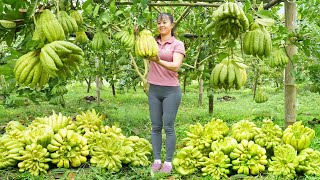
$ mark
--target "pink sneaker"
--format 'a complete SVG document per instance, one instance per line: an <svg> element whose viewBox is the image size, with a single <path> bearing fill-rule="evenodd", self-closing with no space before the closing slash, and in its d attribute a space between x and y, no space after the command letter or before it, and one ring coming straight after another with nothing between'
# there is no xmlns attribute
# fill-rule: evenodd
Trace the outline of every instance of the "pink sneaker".
<svg viewBox="0 0 320 180"><path fill-rule="evenodd" d="M155 172L159 171L161 167L161 163L153 163L152 167L152 171Z"/></svg>
<svg viewBox="0 0 320 180"><path fill-rule="evenodd" d="M164 163L161 169L160 168L160 172L165 173L169 173L167 174L171 173L172 169L172 165L168 164L169 163Z"/></svg>

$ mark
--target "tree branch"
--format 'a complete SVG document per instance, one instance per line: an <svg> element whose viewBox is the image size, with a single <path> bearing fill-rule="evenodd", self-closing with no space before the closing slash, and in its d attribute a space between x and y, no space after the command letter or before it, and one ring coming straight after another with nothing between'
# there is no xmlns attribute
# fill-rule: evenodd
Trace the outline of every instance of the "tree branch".
<svg viewBox="0 0 320 180"><path fill-rule="evenodd" d="M264 6L265 11L266 10L282 2L282 0L273 0L271 1L267 4Z"/></svg>
<svg viewBox="0 0 320 180"><path fill-rule="evenodd" d="M195 58L194 67L196 68L198 63L197 63L201 52L202 50L201 45L202 44L198 45L197 50L198 52Z"/></svg>
<svg viewBox="0 0 320 180"><path fill-rule="evenodd" d="M117 25L112 25L111 27L112 29L117 31L120 32L121 31L121 27L120 29Z"/></svg>
<svg viewBox="0 0 320 180"><path fill-rule="evenodd" d="M184 66L186 66L194 69L196 68L188 64L184 63L181 64Z"/></svg>
<svg viewBox="0 0 320 180"><path fill-rule="evenodd" d="M132 54L130 52L129 55L131 59L133 65L136 72L144 83L146 82L146 78L143 76L139 70L139 67L138 67L134 58Z"/></svg>
<svg viewBox="0 0 320 180"><path fill-rule="evenodd" d="M144 63L144 75L143 75L145 79L147 77L149 69L149 60L143 59Z"/></svg>
<svg viewBox="0 0 320 180"><path fill-rule="evenodd" d="M214 55L210 55L208 56L198 63L200 66L202 64L207 60L213 56Z"/></svg>

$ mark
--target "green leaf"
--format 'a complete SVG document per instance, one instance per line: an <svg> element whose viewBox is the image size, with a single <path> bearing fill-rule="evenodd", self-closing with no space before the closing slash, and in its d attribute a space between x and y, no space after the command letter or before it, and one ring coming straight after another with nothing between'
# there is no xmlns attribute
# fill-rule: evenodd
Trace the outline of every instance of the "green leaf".
<svg viewBox="0 0 320 180"><path fill-rule="evenodd" d="M109 13L105 12L104 11L101 15L101 18L100 18L103 22L107 23L107 24L111 22L111 18Z"/></svg>
<svg viewBox="0 0 320 180"><path fill-rule="evenodd" d="M31 18L33 16L38 5L38 0L34 1L33 1L30 6L29 6L27 10L26 17Z"/></svg>
<svg viewBox="0 0 320 180"><path fill-rule="evenodd" d="M0 12L3 12L4 9L3 8L4 4L0 2Z"/></svg>
<svg viewBox="0 0 320 180"><path fill-rule="evenodd" d="M247 13L246 16L249 22L250 25L254 20L253 16L252 15L252 14Z"/></svg>
<svg viewBox="0 0 320 180"><path fill-rule="evenodd" d="M263 1L262 1L259 6L258 9L258 11L263 10L264 10Z"/></svg>
<svg viewBox="0 0 320 180"><path fill-rule="evenodd" d="M9 31L6 35L5 39L7 46L11 47L9 46L11 46L14 39L15 32L16 31L13 30Z"/></svg>
<svg viewBox="0 0 320 180"><path fill-rule="evenodd" d="M306 40L307 41L303 41L303 46L302 46L304 53L308 56L312 55L311 54L310 50L308 46L309 46L309 42Z"/></svg>
<svg viewBox="0 0 320 180"><path fill-rule="evenodd" d="M91 12L89 11L91 7L92 9L92 2L93 4L92 0L88 0L84 2L82 6L82 8L88 12L88 14L91 14Z"/></svg>
<svg viewBox="0 0 320 180"><path fill-rule="evenodd" d="M11 10L10 11L6 11L4 17L3 15L3 19L8 20L13 20L20 19L20 13L17 9L17 11Z"/></svg>
<svg viewBox="0 0 320 180"><path fill-rule="evenodd" d="M96 5L93 12L93 16L94 18L98 15L100 7L100 5Z"/></svg>
<svg viewBox="0 0 320 180"><path fill-rule="evenodd" d="M138 25L143 26L145 23L145 19L141 14L138 18L137 23Z"/></svg>
<svg viewBox="0 0 320 180"><path fill-rule="evenodd" d="M243 9L245 13L249 11L248 10L251 8L251 4L250 0L246 0L244 4L244 5Z"/></svg>
<svg viewBox="0 0 320 180"><path fill-rule="evenodd" d="M218 55L218 57L219 61L220 61L225 58L230 54L227 53L222 53Z"/></svg>
<svg viewBox="0 0 320 180"><path fill-rule="evenodd" d="M121 15L122 13L123 15L123 11L122 10L118 10L115 14L117 16Z"/></svg>
<svg viewBox="0 0 320 180"><path fill-rule="evenodd" d="M317 57L315 58L319 60L320 58L320 51L318 50L319 51L314 51L314 56ZM320 75L320 74L319 73L319 75Z"/></svg>
<svg viewBox="0 0 320 180"><path fill-rule="evenodd" d="M150 14L148 10L144 15L144 16L146 20L146 21L151 20L152 20L152 15L151 12Z"/></svg>
<svg viewBox="0 0 320 180"><path fill-rule="evenodd" d="M143 9L147 8L147 6L148 0L141 0L141 2Z"/></svg>
<svg viewBox="0 0 320 180"><path fill-rule="evenodd" d="M141 2L139 1L141 0L133 0L133 4L136 5Z"/></svg>
<svg viewBox="0 0 320 180"><path fill-rule="evenodd" d="M26 45L26 49L31 50L38 49L44 46L44 43L40 40L34 41L36 40L31 40L27 42Z"/></svg>
<svg viewBox="0 0 320 180"><path fill-rule="evenodd" d="M110 11L110 12L114 14L117 10L116 3L115 5L115 0L111 0L110 3L109 7Z"/></svg>
<svg viewBox="0 0 320 180"><path fill-rule="evenodd" d="M229 48L230 47L236 47L236 45L237 45L235 40L231 39L230 39L227 44Z"/></svg>
<svg viewBox="0 0 320 180"><path fill-rule="evenodd" d="M270 18L257 18L255 21L259 24L265 26L270 26L274 25L275 21L274 19Z"/></svg>
<svg viewBox="0 0 320 180"><path fill-rule="evenodd" d="M20 55L14 54L10 54L12 55L6 56L0 60L4 62L9 66L9 67L14 68L16 59L19 59L17 58L21 55L19 54Z"/></svg>
<svg viewBox="0 0 320 180"><path fill-rule="evenodd" d="M0 70L1 74L9 77L13 77L13 68L11 67L7 64L3 65L0 65Z"/></svg>
<svg viewBox="0 0 320 180"><path fill-rule="evenodd" d="M267 10L259 10L259 12L258 10L256 14L260 17L265 18L272 18L273 16L272 12Z"/></svg>

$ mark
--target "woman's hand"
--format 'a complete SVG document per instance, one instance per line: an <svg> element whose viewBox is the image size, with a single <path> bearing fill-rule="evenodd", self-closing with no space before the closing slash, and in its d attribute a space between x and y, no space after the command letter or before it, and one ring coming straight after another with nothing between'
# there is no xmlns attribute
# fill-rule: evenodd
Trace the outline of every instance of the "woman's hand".
<svg viewBox="0 0 320 180"><path fill-rule="evenodd" d="M152 61L158 64L166 69L167 69L174 72L178 72L182 63L183 59L184 59L184 55L180 53L174 53L173 56L173 62L169 62L164 60L160 60L160 59L159 55L152 57L145 57L150 61Z"/></svg>
<svg viewBox="0 0 320 180"><path fill-rule="evenodd" d="M156 63L160 61L160 57L157 55L158 56L148 57L146 58L151 61L156 62Z"/></svg>

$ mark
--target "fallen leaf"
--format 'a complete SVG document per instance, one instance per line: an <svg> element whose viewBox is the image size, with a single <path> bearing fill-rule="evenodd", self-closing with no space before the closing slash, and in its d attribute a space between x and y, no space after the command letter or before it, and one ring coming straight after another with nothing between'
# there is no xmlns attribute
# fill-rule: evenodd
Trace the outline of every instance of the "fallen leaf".
<svg viewBox="0 0 320 180"><path fill-rule="evenodd" d="M67 177L68 179L69 180L74 180L76 175L74 174L76 173L70 172L69 172Z"/></svg>

